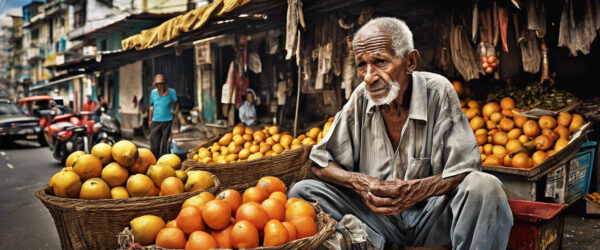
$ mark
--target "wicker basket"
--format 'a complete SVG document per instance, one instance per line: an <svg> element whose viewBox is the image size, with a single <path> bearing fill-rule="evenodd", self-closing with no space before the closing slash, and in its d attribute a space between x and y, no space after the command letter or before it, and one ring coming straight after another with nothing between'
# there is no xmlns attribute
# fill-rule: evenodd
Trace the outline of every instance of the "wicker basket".
<svg viewBox="0 0 600 250"><path fill-rule="evenodd" d="M310 174L310 167L311 161L307 158L312 146L303 146L300 148L285 151L279 155L264 157L249 161L243 161L225 164L218 164L214 163L208 164L192 160L191 155L197 154L199 148L206 145L201 145L190 151L188 155L188 159L183 162L183 169L187 171L190 170L202 170L210 172L216 175L219 179L223 187L233 189L242 192L247 188L254 186L261 177L268 176L273 176L282 180L288 187L295 182L308 178Z"/></svg>
<svg viewBox="0 0 600 250"><path fill-rule="evenodd" d="M299 249L305 249L309 250L316 249L336 231L334 226L336 222L328 215L324 213L319 205L313 202L313 206L317 211L317 220L316 218L318 232L313 236L295 240L280 246L272 247L264 247L252 248L258 250L276 250ZM132 249L157 250L164 250L165 248L158 247L154 245L148 246L142 246L135 242L133 234L127 226L119 235L118 240L121 250Z"/></svg>
<svg viewBox="0 0 600 250"><path fill-rule="evenodd" d="M220 182L217 177L213 175L215 186L207 190L199 190L175 195L152 197L145 197L121 199L111 199L89 200L57 197L52 194L52 190L48 185L34 193L48 209L54 220L63 249L114 249L118 247L117 237L119 233L133 218L146 214L156 215L162 218L171 219L176 217L184 201L188 198L206 191L216 194L220 188Z"/></svg>

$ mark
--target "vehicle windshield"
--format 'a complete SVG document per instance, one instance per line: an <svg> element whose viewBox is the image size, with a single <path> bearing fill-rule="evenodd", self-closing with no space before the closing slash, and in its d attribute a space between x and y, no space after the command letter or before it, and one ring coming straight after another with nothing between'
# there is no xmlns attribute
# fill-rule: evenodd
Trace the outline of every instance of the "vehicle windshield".
<svg viewBox="0 0 600 250"><path fill-rule="evenodd" d="M24 114L23 110L21 110L18 106L13 103L0 103L0 115L20 115Z"/></svg>

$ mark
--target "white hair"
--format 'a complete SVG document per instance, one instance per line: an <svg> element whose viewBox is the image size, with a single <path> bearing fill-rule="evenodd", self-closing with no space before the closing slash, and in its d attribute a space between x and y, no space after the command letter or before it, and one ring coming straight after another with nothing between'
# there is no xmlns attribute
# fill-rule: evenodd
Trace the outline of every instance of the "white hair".
<svg viewBox="0 0 600 250"><path fill-rule="evenodd" d="M378 27L390 32L391 48L394 52L395 56L403 58L411 51L414 49L413 36L411 31L404 21L396 18L390 17L379 17L371 20L361 27L355 34L352 42L353 48L355 44L357 39L357 35L362 31L372 26Z"/></svg>

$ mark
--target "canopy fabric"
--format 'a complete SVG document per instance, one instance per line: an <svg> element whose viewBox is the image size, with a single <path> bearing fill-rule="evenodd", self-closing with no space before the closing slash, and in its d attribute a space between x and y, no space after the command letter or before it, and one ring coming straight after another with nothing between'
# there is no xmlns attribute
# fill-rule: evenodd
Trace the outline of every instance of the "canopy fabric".
<svg viewBox="0 0 600 250"><path fill-rule="evenodd" d="M235 9L251 1L252 0L216 0L210 4L204 6L168 20L160 25L150 29L144 30L140 33L127 38L121 41L123 50L129 50L133 49L140 50L152 48L158 45L169 41L179 36L184 33L196 30L204 26L210 18L223 16L229 13Z"/></svg>

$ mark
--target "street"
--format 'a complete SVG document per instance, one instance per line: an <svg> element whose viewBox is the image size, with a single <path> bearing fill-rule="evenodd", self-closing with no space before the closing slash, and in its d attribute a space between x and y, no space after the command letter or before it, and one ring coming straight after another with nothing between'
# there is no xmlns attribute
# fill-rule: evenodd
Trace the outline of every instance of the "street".
<svg viewBox="0 0 600 250"><path fill-rule="evenodd" d="M2 179L0 186L0 235L0 249L60 249L60 241L54 223L50 214L40 201L32 194L47 183L50 177L62 167L58 162L52 159L51 153L47 147L40 148L37 143L20 141L16 144L0 145L0 175Z"/></svg>
<svg viewBox="0 0 600 250"><path fill-rule="evenodd" d="M58 162L52 159L51 154L47 147L40 148L37 143L22 141L6 145L0 145L0 174L2 178L0 185L2 192L0 196L0 226L0 235L1 249L60 249L60 243L56 229L50 213L33 194L38 189L47 184L50 177L62 167ZM597 249L597 242L600 238L599 217L590 216L582 217L581 204L574 204L567 212L563 237L563 249Z"/></svg>

